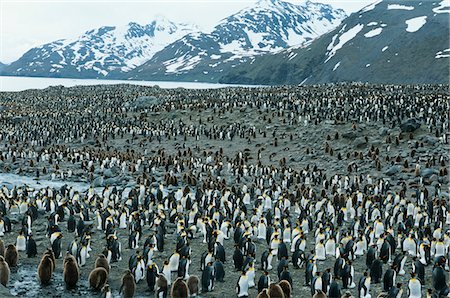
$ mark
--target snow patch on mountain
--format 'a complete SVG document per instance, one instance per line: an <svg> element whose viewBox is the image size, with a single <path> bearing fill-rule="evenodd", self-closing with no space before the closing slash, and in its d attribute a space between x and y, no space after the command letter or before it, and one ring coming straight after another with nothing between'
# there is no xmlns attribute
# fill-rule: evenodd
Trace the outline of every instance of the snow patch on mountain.
<svg viewBox="0 0 450 298"><path fill-rule="evenodd" d="M379 0L365 7L360 10L360 13L364 13L370 11L374 9L376 5L382 2L382 0Z"/></svg>
<svg viewBox="0 0 450 298"><path fill-rule="evenodd" d="M381 34L382 30L382 28L378 28L374 29L364 34L364 35L366 38L370 38L378 35Z"/></svg>
<svg viewBox="0 0 450 298"><path fill-rule="evenodd" d="M410 19L406 20L405 22L407 26L406 31L412 33L417 31L421 28L426 24L427 16L419 16L421 17L417 17Z"/></svg>
<svg viewBox="0 0 450 298"><path fill-rule="evenodd" d="M390 10L414 10L414 7L410 6L408 6L397 4L389 4L387 9Z"/></svg>
<svg viewBox="0 0 450 298"><path fill-rule="evenodd" d="M436 59L445 58L449 58L450 56L450 48L446 49L445 49L436 53L435 58Z"/></svg>
<svg viewBox="0 0 450 298"><path fill-rule="evenodd" d="M326 48L330 48L329 52L328 53L328 57L325 61L324 63L328 62L336 53L339 49L340 49L348 42L356 36L364 27L364 25L360 24L357 25L348 30L339 37L339 42L335 45L334 44L335 39L334 36L331 44Z"/></svg>
<svg viewBox="0 0 450 298"><path fill-rule="evenodd" d="M438 7L434 8L433 7L433 12L438 14L441 13L450 13L450 0L444 0L440 2Z"/></svg>

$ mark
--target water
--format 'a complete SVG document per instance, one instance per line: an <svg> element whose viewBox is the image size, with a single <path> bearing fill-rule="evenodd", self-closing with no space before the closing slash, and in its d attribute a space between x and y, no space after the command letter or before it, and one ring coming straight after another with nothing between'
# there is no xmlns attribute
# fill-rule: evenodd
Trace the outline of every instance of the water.
<svg viewBox="0 0 450 298"><path fill-rule="evenodd" d="M162 88L169 89L182 87L188 89L211 89L227 87L257 87L259 86L237 85L215 84L211 83L189 82L150 81L115 80L82 79L56 78L21 77L0 76L0 91L8 92L9 91L21 91L29 89L43 89L52 86L63 85L61 86L70 87L75 86L119 84L128 84L148 86L153 86L157 85Z"/></svg>
<svg viewBox="0 0 450 298"><path fill-rule="evenodd" d="M11 188L14 186L23 186L25 185L32 188L39 189L48 187L60 189L64 185L71 187L78 191L82 192L90 188L90 184L86 183L79 182L75 182L56 180L55 181L42 179L37 180L37 179L31 177L25 176L9 173L0 173L0 187L5 186Z"/></svg>

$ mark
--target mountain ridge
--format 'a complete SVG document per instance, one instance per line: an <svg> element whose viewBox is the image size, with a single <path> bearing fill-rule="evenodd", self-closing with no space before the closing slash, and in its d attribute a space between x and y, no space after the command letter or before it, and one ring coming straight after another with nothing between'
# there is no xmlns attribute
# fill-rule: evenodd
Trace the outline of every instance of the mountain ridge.
<svg viewBox="0 0 450 298"><path fill-rule="evenodd" d="M259 57L251 64L242 64L224 75L218 82L222 83L263 84L309 84L357 81L373 83L396 83L400 84L419 83L449 83L448 57L450 53L448 32L449 24L450 0L430 2L384 0L376 2L351 15L337 28L327 34L323 35L306 47L297 49L288 49L276 54Z"/></svg>

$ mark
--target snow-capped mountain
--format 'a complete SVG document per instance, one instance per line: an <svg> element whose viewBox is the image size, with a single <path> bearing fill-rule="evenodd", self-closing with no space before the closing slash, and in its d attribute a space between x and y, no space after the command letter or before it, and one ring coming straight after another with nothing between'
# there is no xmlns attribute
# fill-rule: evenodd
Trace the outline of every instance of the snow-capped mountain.
<svg viewBox="0 0 450 298"><path fill-rule="evenodd" d="M258 84L310 84L349 81L359 81L375 83L448 83L450 50L448 30L449 26L450 0L423 1L409 0L383 0L369 5L345 19L339 27L315 40L303 48L290 48L273 55L267 55L232 69L218 81L225 83Z"/></svg>
<svg viewBox="0 0 450 298"><path fill-rule="evenodd" d="M254 6L240 11L223 20L209 33L196 32L187 35L176 41L157 53L146 63L130 72L129 78L137 79L162 80L190 80L215 81L226 70L246 61L251 61L257 56L268 53L275 53L289 47L302 45L337 27L346 16L342 10L333 8L328 5L307 1L294 4L277 0L261 0Z"/></svg>
<svg viewBox="0 0 450 298"><path fill-rule="evenodd" d="M76 38L58 40L32 49L25 53L21 58L5 68L3 72L11 75L65 77L76 77L91 78L112 76L129 71L147 61L157 52L176 40L187 34L199 30L195 25L174 23L161 16L157 16L153 21L146 25L142 25L132 22L124 26L106 26L88 31Z"/></svg>

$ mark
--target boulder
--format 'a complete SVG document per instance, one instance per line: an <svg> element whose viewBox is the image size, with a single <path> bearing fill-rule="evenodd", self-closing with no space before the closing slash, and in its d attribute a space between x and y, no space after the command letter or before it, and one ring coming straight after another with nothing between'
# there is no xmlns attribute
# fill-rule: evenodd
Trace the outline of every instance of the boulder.
<svg viewBox="0 0 450 298"><path fill-rule="evenodd" d="M400 167L395 165L393 166L392 166L387 170L386 170L385 174L389 176L391 176L397 174L399 171L400 173Z"/></svg>
<svg viewBox="0 0 450 298"><path fill-rule="evenodd" d="M346 139L354 139L358 136L357 135L354 131L349 131L342 133L342 137Z"/></svg>
<svg viewBox="0 0 450 298"><path fill-rule="evenodd" d="M103 177L99 176L95 178L92 183L93 187L100 187L104 186L104 181Z"/></svg>
<svg viewBox="0 0 450 298"><path fill-rule="evenodd" d="M129 104L138 108L149 108L155 105L161 104L162 102L163 101L154 96L140 96L142 97L138 97L133 103Z"/></svg>
<svg viewBox="0 0 450 298"><path fill-rule="evenodd" d="M389 129L385 127L381 127L378 131L379 135L381 136L385 136L390 134L390 129Z"/></svg>
<svg viewBox="0 0 450 298"><path fill-rule="evenodd" d="M410 118L405 122L399 125L402 132L413 132L419 128L420 128L421 124L419 120L415 118Z"/></svg>
<svg viewBox="0 0 450 298"><path fill-rule="evenodd" d="M420 170L420 175L425 178L428 178L432 176L433 175L439 175L439 171L435 169L427 168Z"/></svg>
<svg viewBox="0 0 450 298"><path fill-rule="evenodd" d="M362 148L366 146L367 144L365 138L361 137L359 137L357 138L353 141L353 143L357 148Z"/></svg>

